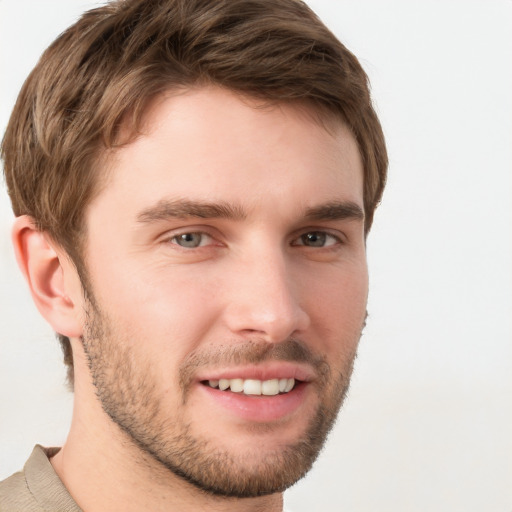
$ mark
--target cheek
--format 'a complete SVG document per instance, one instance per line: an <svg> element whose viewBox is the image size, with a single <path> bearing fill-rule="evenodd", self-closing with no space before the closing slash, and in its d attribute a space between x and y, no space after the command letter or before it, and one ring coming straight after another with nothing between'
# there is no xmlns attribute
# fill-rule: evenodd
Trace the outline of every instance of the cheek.
<svg viewBox="0 0 512 512"><path fill-rule="evenodd" d="M341 353L352 354L357 346L366 315L368 291L368 276L366 264L362 263L331 274L329 278L310 286L316 291L310 294L309 304L310 316L315 330L319 335L320 343L324 344L323 350L334 355Z"/></svg>
<svg viewBox="0 0 512 512"><path fill-rule="evenodd" d="M160 366L168 373L170 368L176 367L189 352L198 346L211 328L213 322L218 313L212 300L215 295L215 287L203 278L199 277L190 269L184 269L178 272L171 268L139 267L137 272L132 270L130 274L119 265L108 272L96 273L96 281L92 283L95 297L101 309L107 316L111 324L116 326L116 337L136 350L140 355Z"/></svg>

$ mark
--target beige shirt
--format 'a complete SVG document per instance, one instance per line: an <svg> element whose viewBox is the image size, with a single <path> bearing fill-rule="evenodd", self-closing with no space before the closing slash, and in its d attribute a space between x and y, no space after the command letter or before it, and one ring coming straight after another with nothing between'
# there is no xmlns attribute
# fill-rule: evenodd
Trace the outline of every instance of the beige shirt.
<svg viewBox="0 0 512 512"><path fill-rule="evenodd" d="M59 449L55 448L46 449L37 444L22 471L14 474L0 483L0 512L82 512L70 495L52 467L49 458L56 454Z"/></svg>

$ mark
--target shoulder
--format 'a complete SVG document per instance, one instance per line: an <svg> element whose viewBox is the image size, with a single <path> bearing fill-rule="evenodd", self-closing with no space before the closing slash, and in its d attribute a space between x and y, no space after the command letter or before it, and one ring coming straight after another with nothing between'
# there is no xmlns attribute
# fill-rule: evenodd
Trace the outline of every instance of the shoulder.
<svg viewBox="0 0 512 512"><path fill-rule="evenodd" d="M3 512L42 511L37 502L30 491L25 477L25 473L22 471L14 474L5 480L0 482L0 511Z"/></svg>
<svg viewBox="0 0 512 512"><path fill-rule="evenodd" d="M53 455L59 450L54 448L46 449L38 445L34 449L22 471L14 474L0 483L0 512L43 512L49 510L56 510L70 512L81 512L54 471L49 459Z"/></svg>

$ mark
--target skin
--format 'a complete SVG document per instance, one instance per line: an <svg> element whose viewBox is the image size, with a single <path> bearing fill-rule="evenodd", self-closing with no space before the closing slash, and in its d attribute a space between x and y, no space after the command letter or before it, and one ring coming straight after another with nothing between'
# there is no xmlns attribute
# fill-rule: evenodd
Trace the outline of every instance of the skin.
<svg viewBox="0 0 512 512"><path fill-rule="evenodd" d="M363 222L363 172L356 142L342 122L330 122L328 132L304 106L287 105L259 108L256 102L217 88L203 88L158 98L147 113L144 132L135 142L114 152L105 163L109 178L86 211L87 238L85 260L91 291L85 298L79 277L64 253L34 228L29 218L18 218L13 232L18 257L38 306L55 330L71 337L75 363L75 405L69 438L51 463L76 501L85 510L168 510L170 502L175 510L282 510L282 490L308 470L321 444L301 460L289 459L305 439L318 431L325 438L346 390L365 317L368 283ZM210 471L210 487L234 480L246 488L253 481L252 497L237 498L206 493L168 469L175 451L182 448L187 436L196 443L195 448L221 462ZM220 392L204 386L204 380L226 376L272 378L277 375L299 377L303 382L292 403L254 396L228 405ZM228 206L229 215L200 211L201 217L182 214L191 204ZM287 475L274 489L263 481L273 466L278 468L270 480ZM214 480L223 471L228 478ZM249 414L240 412L247 403Z"/></svg>

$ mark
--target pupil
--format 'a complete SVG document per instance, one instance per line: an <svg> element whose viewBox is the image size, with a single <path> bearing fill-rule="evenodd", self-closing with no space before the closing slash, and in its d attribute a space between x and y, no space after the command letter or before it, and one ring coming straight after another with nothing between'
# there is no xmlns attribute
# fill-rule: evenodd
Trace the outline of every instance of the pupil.
<svg viewBox="0 0 512 512"><path fill-rule="evenodd" d="M325 243L325 239L326 235L322 233L314 232L310 233L307 233L307 234L303 236L303 241L305 245L316 246L323 246Z"/></svg>

